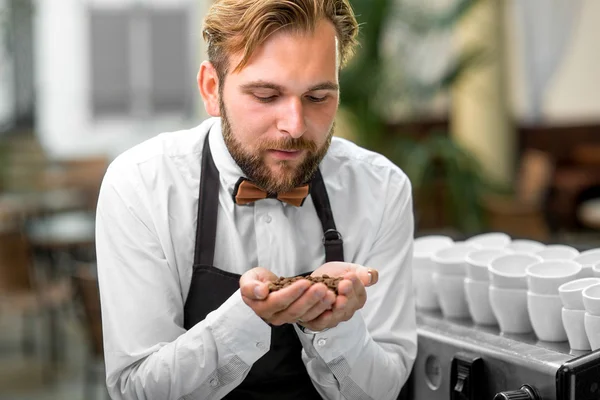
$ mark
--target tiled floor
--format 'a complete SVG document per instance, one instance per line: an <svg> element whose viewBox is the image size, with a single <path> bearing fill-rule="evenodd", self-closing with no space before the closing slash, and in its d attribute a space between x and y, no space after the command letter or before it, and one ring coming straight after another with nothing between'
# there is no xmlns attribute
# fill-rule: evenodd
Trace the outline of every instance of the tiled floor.
<svg viewBox="0 0 600 400"><path fill-rule="evenodd" d="M59 367L53 371L42 360L48 358L39 352L27 356L21 351L20 338L21 318L8 315L0 315L0 400L94 400L90 395L86 395L84 389L84 373L87 360L87 345L79 322L74 317L64 316L61 322L64 329L66 348L64 358ZM95 386L96 399L101 400L107 399L103 386L103 379L102 375ZM36 335L41 343L39 336L44 332L36 327ZM54 375L53 379L47 378ZM37 348L42 347L38 344Z"/></svg>

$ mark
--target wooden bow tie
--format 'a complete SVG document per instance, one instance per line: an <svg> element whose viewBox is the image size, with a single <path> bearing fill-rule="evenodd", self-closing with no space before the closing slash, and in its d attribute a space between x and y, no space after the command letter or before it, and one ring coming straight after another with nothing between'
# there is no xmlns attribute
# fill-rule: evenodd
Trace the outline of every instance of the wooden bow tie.
<svg viewBox="0 0 600 400"><path fill-rule="evenodd" d="M267 198L275 198L281 201L298 207L302 205L309 193L309 183L295 188L288 192L282 193L268 193L258 187L253 183L245 178L240 178L236 184L233 194L234 202L239 205L244 205L252 203L255 201Z"/></svg>

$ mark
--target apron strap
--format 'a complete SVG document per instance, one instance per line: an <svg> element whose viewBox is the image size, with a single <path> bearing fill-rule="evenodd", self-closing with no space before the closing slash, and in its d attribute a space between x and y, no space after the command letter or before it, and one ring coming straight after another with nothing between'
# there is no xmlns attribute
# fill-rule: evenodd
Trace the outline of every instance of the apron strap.
<svg viewBox="0 0 600 400"><path fill-rule="evenodd" d="M337 231L332 211L322 175L318 168L311 183L311 196L318 216L321 222L323 229L323 243L325 248L326 258L326 262L337 261L344 261L343 244L343 240L341 234Z"/></svg>
<svg viewBox="0 0 600 400"><path fill-rule="evenodd" d="M209 141L209 134L207 134L204 143L202 155L201 176L199 191L199 200L194 258L194 265L213 265L216 238L218 206L220 182L219 181L219 173L216 167L210 150Z"/></svg>

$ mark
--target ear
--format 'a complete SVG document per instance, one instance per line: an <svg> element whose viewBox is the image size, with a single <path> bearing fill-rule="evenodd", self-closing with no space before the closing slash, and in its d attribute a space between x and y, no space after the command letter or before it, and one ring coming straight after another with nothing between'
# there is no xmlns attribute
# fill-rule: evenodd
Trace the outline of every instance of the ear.
<svg viewBox="0 0 600 400"><path fill-rule="evenodd" d="M203 100L206 112L211 116L215 117L220 116L219 99L219 81L217 72L213 65L208 61L204 61L201 65L197 77L198 87Z"/></svg>

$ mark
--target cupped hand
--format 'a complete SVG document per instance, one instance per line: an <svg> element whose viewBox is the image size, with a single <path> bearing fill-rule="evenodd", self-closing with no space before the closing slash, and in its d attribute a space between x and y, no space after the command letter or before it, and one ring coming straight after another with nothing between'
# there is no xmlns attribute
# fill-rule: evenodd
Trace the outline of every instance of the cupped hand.
<svg viewBox="0 0 600 400"><path fill-rule="evenodd" d="M301 279L286 287L269 294L268 283L276 280L277 276L265 268L258 267L244 273L239 280L243 301L260 317L269 324L278 326L283 324L296 322L303 316L319 315L332 306L335 300L335 295L322 283L312 285L308 280Z"/></svg>
<svg viewBox="0 0 600 400"><path fill-rule="evenodd" d="M378 271L374 269L368 268L357 264L341 262L330 262L321 266L310 275L315 276L321 276L325 274L331 277L343 277L338 286L338 293L337 297L332 291L328 291L335 297L331 307L319 313L315 310L311 310L305 314L299 317L299 323L309 329L315 331L319 331L337 326L341 322L347 321L353 316L355 312L363 307L366 301L367 296L365 288L376 284L378 280Z"/></svg>

